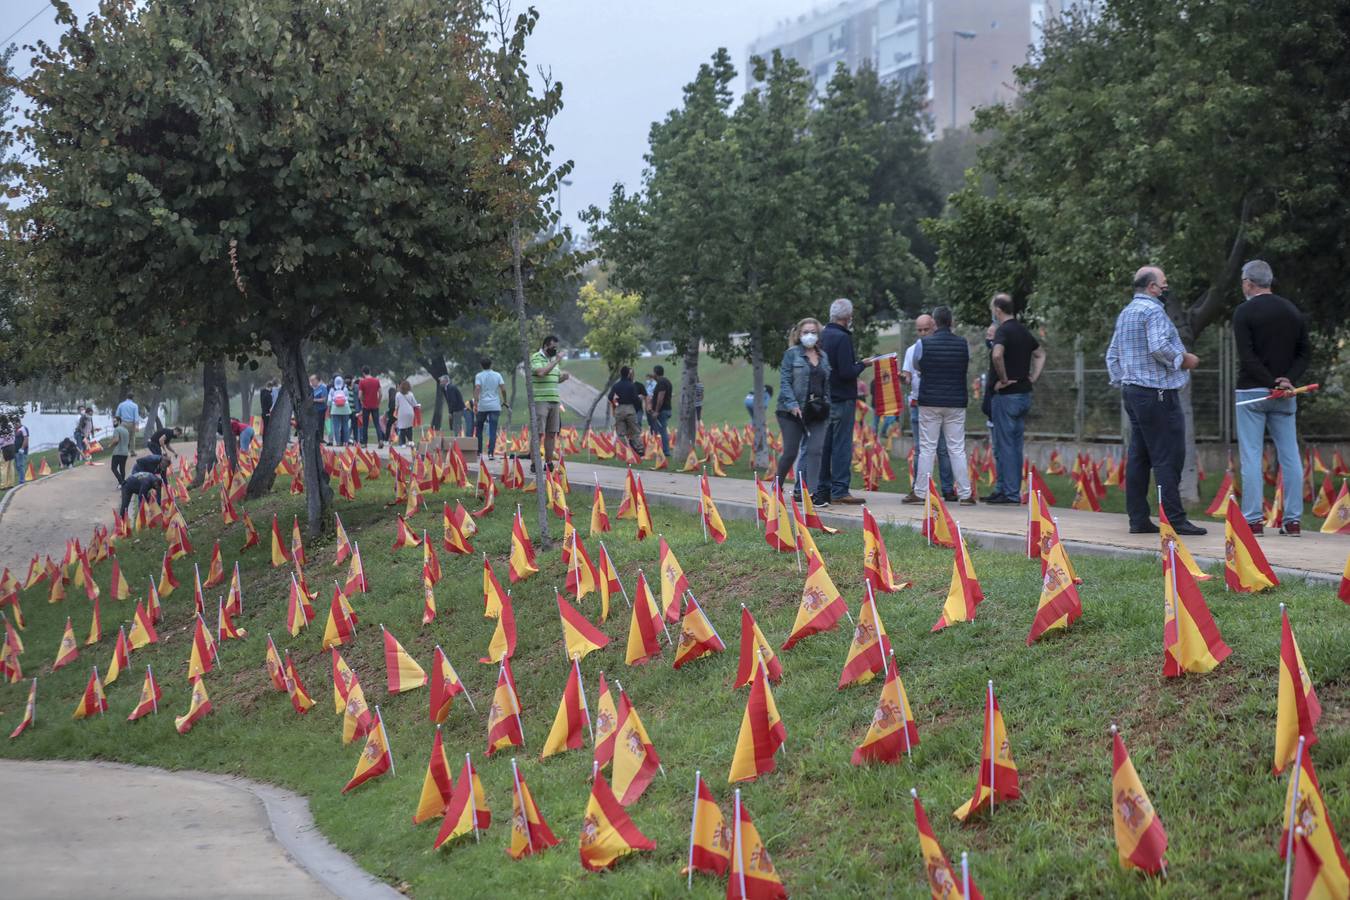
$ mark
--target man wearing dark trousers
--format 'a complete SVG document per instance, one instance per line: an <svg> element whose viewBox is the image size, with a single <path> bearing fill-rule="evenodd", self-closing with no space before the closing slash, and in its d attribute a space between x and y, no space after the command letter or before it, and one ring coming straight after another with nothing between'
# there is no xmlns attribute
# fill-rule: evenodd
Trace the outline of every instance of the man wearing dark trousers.
<svg viewBox="0 0 1350 900"><path fill-rule="evenodd" d="M1033 384L1039 377L1045 361L1045 352L1029 329L1015 317L1015 303L1007 293L996 293L991 300L991 312L996 326L991 353L992 376L989 382L997 478L995 490L985 501L994 504L1020 504L1025 419L1031 406Z"/></svg>
<svg viewBox="0 0 1350 900"><path fill-rule="evenodd" d="M1154 497L1149 490L1150 470L1157 483L1164 512L1179 535L1203 535L1207 530L1190 522L1180 501L1179 482L1185 451L1185 426L1178 393L1188 382L1190 371L1197 367L1199 358L1185 350L1178 333L1165 308L1169 290L1166 275L1160 267L1147 266L1138 270L1133 281L1133 297L1119 315L1106 358L1111 385L1120 387L1131 429L1126 477L1126 503L1131 533L1158 533L1158 526L1150 520Z"/></svg>
<svg viewBox="0 0 1350 900"><path fill-rule="evenodd" d="M819 475L812 497L815 506L827 506L831 503L862 504L864 500L849 493L852 465L853 439L856 410L858 377L872 360L856 358L851 329L854 311L850 300L842 298L832 301L829 311L830 321L822 331L819 346L830 362L830 412L828 429L825 436Z"/></svg>

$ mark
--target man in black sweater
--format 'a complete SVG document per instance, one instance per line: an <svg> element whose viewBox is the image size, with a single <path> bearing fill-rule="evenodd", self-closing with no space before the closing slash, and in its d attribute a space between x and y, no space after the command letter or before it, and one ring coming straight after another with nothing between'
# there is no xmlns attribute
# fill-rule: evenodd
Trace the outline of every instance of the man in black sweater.
<svg viewBox="0 0 1350 900"><path fill-rule="evenodd" d="M853 437L858 395L858 377L873 358L856 359L852 336L853 306L850 300L841 297L832 302L829 312L830 321L822 331L819 345L830 361L830 414L828 428L825 436L819 476L812 497L815 506L827 506L831 503L862 504L863 500L849 494L853 449Z"/></svg>
<svg viewBox="0 0 1350 900"><path fill-rule="evenodd" d="M1239 364L1235 398L1239 402L1267 396L1273 390L1291 390L1306 371L1310 361L1310 347L1306 322L1298 308L1290 301L1271 292L1273 274L1270 266L1263 260L1252 260L1243 265L1241 287L1245 299L1231 317ZM1242 481L1242 513L1257 535L1263 533L1263 476L1261 467L1265 436L1268 430L1276 450L1282 483L1283 515L1281 534L1297 537L1301 532L1303 470L1296 429L1296 400L1293 396L1236 406L1236 418Z"/></svg>

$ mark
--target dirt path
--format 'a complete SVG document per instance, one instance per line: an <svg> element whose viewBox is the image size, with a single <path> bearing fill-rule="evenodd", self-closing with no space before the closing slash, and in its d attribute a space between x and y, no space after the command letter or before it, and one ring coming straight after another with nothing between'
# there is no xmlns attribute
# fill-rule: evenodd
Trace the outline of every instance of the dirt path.
<svg viewBox="0 0 1350 900"><path fill-rule="evenodd" d="M120 502L120 495L109 466L105 463L62 471L10 491L0 503L0 567L8 566L17 578L23 578L33 553L56 553L64 549L66 537L77 536L86 541L97 523L111 524L111 513Z"/></svg>

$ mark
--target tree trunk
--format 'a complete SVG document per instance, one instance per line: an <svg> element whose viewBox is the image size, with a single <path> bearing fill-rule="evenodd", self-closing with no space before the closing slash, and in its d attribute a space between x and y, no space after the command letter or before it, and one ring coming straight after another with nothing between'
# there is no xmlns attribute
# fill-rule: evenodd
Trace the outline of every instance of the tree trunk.
<svg viewBox="0 0 1350 900"><path fill-rule="evenodd" d="M232 427L232 418L230 414L230 394L227 380L222 378L218 386L221 397L221 408L220 431L232 473L238 470L238 441ZM223 373L226 368L223 360L220 365Z"/></svg>
<svg viewBox="0 0 1350 900"><path fill-rule="evenodd" d="M536 543L543 548L549 544L547 494L544 480L546 473L541 451L542 436L538 432L536 418L532 413L534 408L534 396L532 378L527 370L525 379L526 393L527 418L530 440L530 454L535 476L538 522L538 535ZM511 235L511 249L515 299L522 364L528 368L531 355L525 294L523 285L522 264L523 251L519 220L512 222Z"/></svg>
<svg viewBox="0 0 1350 900"><path fill-rule="evenodd" d="M281 461L289 442L292 405L290 391L280 391L269 416L269 424L263 436L260 457L248 484L246 497L251 500L258 499L271 490L275 481L277 467Z"/></svg>
<svg viewBox="0 0 1350 900"><path fill-rule="evenodd" d="M754 463L757 472L766 469L769 461L766 424L767 404L758 399L764 397L764 364L762 338L757 328L750 336L750 351L752 370L752 381L754 396L758 400L752 404Z"/></svg>
<svg viewBox="0 0 1350 900"><path fill-rule="evenodd" d="M322 442L318 432L321 422L320 415L311 402L308 388L307 371L301 340L293 335L277 335L271 342L282 376L282 384L295 411L300 438L300 455L302 464L307 513L306 536L312 539L321 536L332 513L333 494L322 460Z"/></svg>
<svg viewBox="0 0 1350 900"><path fill-rule="evenodd" d="M202 369L202 385L203 391L202 410L197 423L197 444L194 477L190 487L197 488L203 484L207 473L214 467L216 428L220 419L222 387L225 381L224 365L221 360L208 358Z"/></svg>
<svg viewBox="0 0 1350 900"><path fill-rule="evenodd" d="M145 435L150 435L163 426L159 416L159 407L163 400L163 378L159 377L153 382L148 395L147 419Z"/></svg>
<svg viewBox="0 0 1350 900"><path fill-rule="evenodd" d="M420 360L423 366L431 376L436 385L434 410L432 415L431 424L432 429L441 430L443 413L445 407L445 397L439 383L439 378L449 373L443 355L437 354ZM452 420L451 425L452 430L455 423Z"/></svg>
<svg viewBox="0 0 1350 900"><path fill-rule="evenodd" d="M517 381L519 370L519 366L513 366L511 369L511 375L510 382L511 386L509 402L506 412L506 422L505 429L508 433L513 430L513 414L516 406L517 394Z"/></svg>
<svg viewBox="0 0 1350 900"><path fill-rule="evenodd" d="M690 335L684 351L681 384L681 399L679 413L679 428L676 445L673 449L675 459L682 461L686 459L697 437L697 421L694 402L698 377L698 368L700 336Z"/></svg>
<svg viewBox="0 0 1350 900"><path fill-rule="evenodd" d="M250 377L241 377L238 382L241 401L241 411L240 420L246 424L250 423L253 415L253 402L256 389L256 382Z"/></svg>

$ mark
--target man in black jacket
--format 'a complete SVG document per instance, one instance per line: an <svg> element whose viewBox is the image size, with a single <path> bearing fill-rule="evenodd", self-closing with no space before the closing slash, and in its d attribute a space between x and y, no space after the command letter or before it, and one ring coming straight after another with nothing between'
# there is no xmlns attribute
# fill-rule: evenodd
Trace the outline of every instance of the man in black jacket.
<svg viewBox="0 0 1350 900"><path fill-rule="evenodd" d="M968 401L967 378L969 363L969 347L965 339L953 333L953 314L949 307L939 306L932 313L937 328L934 333L923 338L915 348L913 361L922 376L917 400L919 411L919 455L913 490L902 499L903 503L924 503L940 436L946 442L960 505L972 505L976 502L972 493L965 447L965 420Z"/></svg>
<svg viewBox="0 0 1350 900"><path fill-rule="evenodd" d="M1310 363L1310 346L1305 318L1292 302L1271 292L1273 274L1270 266L1262 260L1252 260L1243 265L1241 287L1245 299L1232 316L1233 335L1239 359L1236 399L1239 403L1267 396L1273 390L1291 390ZM1293 396L1236 406L1236 421L1242 477L1242 513L1257 535L1263 532L1263 487L1262 458L1266 431L1275 445L1283 487L1283 518L1280 534L1299 537L1301 529L1303 467L1299 452L1296 425L1296 400Z"/></svg>
<svg viewBox="0 0 1350 900"><path fill-rule="evenodd" d="M853 306L850 300L842 298L832 301L829 312L830 321L823 330L819 345L830 361L830 419L825 438L818 482L813 492L813 503L817 506L827 506L831 503L860 504L865 501L849 494L851 474L858 377L871 361L871 357L857 360L852 339Z"/></svg>
<svg viewBox="0 0 1350 900"><path fill-rule="evenodd" d="M444 396L449 416L446 431L452 436L460 435L460 422L466 406L462 393L456 386L452 384L448 375L442 375L439 380L440 387Z"/></svg>

